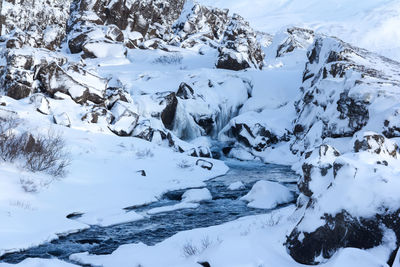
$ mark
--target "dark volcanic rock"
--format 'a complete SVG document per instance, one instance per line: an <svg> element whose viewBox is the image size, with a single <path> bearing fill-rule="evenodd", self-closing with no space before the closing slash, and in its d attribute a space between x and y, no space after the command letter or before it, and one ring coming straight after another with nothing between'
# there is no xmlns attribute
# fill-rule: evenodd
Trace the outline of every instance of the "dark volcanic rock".
<svg viewBox="0 0 400 267"><path fill-rule="evenodd" d="M324 221L324 225L309 233L299 231L295 228L289 236L287 240L286 245L290 255L299 263L310 265L315 265L320 263L317 258L321 256L327 259L333 256L334 253L341 248L352 247L363 249L368 249L380 245L385 230L381 227L380 221L375 218L355 218L344 211L333 216L327 214L320 218Z"/></svg>
<svg viewBox="0 0 400 267"><path fill-rule="evenodd" d="M172 130L174 125L174 121L178 103L176 96L175 92L171 93L165 97L165 102L166 108L162 111L161 115L161 119L164 125L167 129Z"/></svg>
<svg viewBox="0 0 400 267"><path fill-rule="evenodd" d="M234 70L242 70L251 67L262 69L263 65L264 55L261 49L261 47L257 40L255 32L250 28L249 23L244 20L241 16L234 14L224 34L223 40L218 52L220 52L218 61L216 65L218 68Z"/></svg>
<svg viewBox="0 0 400 267"><path fill-rule="evenodd" d="M178 90L176 94L176 96L182 99L189 99L194 98L194 91L192 87L185 83L181 83Z"/></svg>

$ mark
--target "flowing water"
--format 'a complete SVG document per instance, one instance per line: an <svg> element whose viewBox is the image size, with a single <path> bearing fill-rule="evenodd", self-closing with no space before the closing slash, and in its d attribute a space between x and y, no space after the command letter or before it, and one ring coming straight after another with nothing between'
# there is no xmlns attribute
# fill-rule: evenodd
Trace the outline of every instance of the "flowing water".
<svg viewBox="0 0 400 267"><path fill-rule="evenodd" d="M68 261L71 254L83 252L88 252L92 254L110 254L121 245L141 242L148 245L153 245L162 241L181 231L222 224L246 216L267 213L272 210L266 210L249 208L245 202L239 199L250 191L255 182L262 180L276 181L296 192L297 175L287 166L256 163L246 163L234 161L227 161L230 171L225 175L213 179L206 182L206 186L210 191L213 197L212 201L203 201L198 208L178 210L151 215L147 215L142 220L106 227L95 226L77 233L61 236L56 240L19 252L6 254L0 257L0 262L17 263L29 257L50 258L57 258ZM141 207L127 209L127 212L132 211L142 214L153 208L173 205L179 203L186 189L166 193L160 201ZM227 188L230 184L241 180L246 187L232 191Z"/></svg>

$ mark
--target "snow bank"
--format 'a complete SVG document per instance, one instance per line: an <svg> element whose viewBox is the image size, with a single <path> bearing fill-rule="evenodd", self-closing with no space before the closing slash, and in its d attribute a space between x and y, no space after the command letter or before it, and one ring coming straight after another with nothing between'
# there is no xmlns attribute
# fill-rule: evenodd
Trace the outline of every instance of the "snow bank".
<svg viewBox="0 0 400 267"><path fill-rule="evenodd" d="M207 262L214 267L272 266L297 267L305 266L298 263L291 259L282 245L288 228L294 226L297 217L292 215L296 207L291 206L263 215L246 217L232 222L217 226L181 232L154 246L148 246L143 243L126 245L120 247L110 255L91 255L87 253L74 254L69 258L82 264L90 264L103 267L134 266L142 265L148 267L170 266L179 267L199 267L198 262ZM376 267L387 266L384 259L378 258L370 252L352 248L347 248L340 251L329 263L319 266L324 267ZM193 248L194 254L189 256L185 251L185 247Z"/></svg>
<svg viewBox="0 0 400 267"><path fill-rule="evenodd" d="M25 260L18 264L14 264L0 263L0 267L11 267L15 266L22 267L74 267L79 266L55 259L43 259L33 258L29 258Z"/></svg>

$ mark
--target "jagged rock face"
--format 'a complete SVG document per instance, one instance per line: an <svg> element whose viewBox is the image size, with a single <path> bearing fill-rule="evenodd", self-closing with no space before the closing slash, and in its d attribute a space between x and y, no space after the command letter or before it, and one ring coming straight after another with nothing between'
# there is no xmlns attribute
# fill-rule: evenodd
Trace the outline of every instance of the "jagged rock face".
<svg viewBox="0 0 400 267"><path fill-rule="evenodd" d="M288 141L288 135L284 135L282 136L266 126L259 123L254 123L256 124L249 123L231 122L231 126L222 132L227 136L236 139L240 143L247 147L253 149L258 152L264 151L266 148L285 140Z"/></svg>
<svg viewBox="0 0 400 267"><path fill-rule="evenodd" d="M242 70L251 67L262 69L263 65L264 55L258 42L255 32L250 28L249 23L244 20L241 16L234 14L225 32L221 46L219 49L220 52L218 61L216 66L218 68L234 70Z"/></svg>
<svg viewBox="0 0 400 267"><path fill-rule="evenodd" d="M71 8L73 10L72 15L69 21L69 46L72 53L78 53L82 51L85 43L94 41L93 35L97 41L106 42L123 42L126 38L126 44L131 48L137 46L136 39L129 36L124 36L121 30L125 30L129 33L136 32L147 39L156 37L161 39L168 38L168 34L173 23L180 16L185 0L179 0L170 1L160 0L148 0L144 1L120 0L116 1L108 0L84 0L79 2L75 2Z"/></svg>
<svg viewBox="0 0 400 267"><path fill-rule="evenodd" d="M263 65L264 55L262 51L255 32L241 16L234 14L231 18L228 14L228 10L224 9L210 8L196 4L192 5L187 2L181 16L172 28L175 35L169 43L180 46L185 48L194 46L203 43L219 49L219 56L216 64L217 68L236 70L242 70L251 67L261 69Z"/></svg>
<svg viewBox="0 0 400 267"><path fill-rule="evenodd" d="M286 246L291 256L297 261L304 264L318 264L334 255L337 250L346 247L354 247L364 249L372 248L382 244L385 240L384 236L388 228L396 234L398 243L400 235L400 227L398 220L400 209L395 195L397 183L396 178L391 173L392 169L397 166L397 145L392 141L379 134L372 132L358 134L353 138L354 151L342 155L333 147L324 145L312 152L306 153L306 158L303 165L303 176L299 182L299 188L302 195L302 200L306 199L304 215L287 239ZM355 161L354 158L363 158L363 161Z"/></svg>
<svg viewBox="0 0 400 267"><path fill-rule="evenodd" d="M165 108L162 112L161 115L161 119L163 123L166 128L171 130L173 129L177 106L178 105L178 101L174 92L171 93L165 97Z"/></svg>
<svg viewBox="0 0 400 267"><path fill-rule="evenodd" d="M3 17L2 32L7 34L14 31L13 36L14 38L7 42L7 46L10 48L17 48L24 45L32 47L45 48L52 50L54 50L58 48L65 37L67 20L69 19L70 4L72 0L17 0L5 0L3 3Z"/></svg>
<svg viewBox="0 0 400 267"><path fill-rule="evenodd" d="M315 33L311 30L294 27L286 29L286 35L281 44L277 47L276 57L280 57L284 56L284 55L292 52L297 49L307 49L313 41L315 36Z"/></svg>
<svg viewBox="0 0 400 267"><path fill-rule="evenodd" d="M217 8L213 8L202 6L198 4L191 5L188 1L186 4L181 16L173 26L173 30L176 36L174 38L171 43L176 43L183 47L192 47L200 42L210 42L215 41L214 46L222 39L225 30L229 21L228 10L226 9L222 10ZM198 34L202 34L200 39Z"/></svg>
<svg viewBox="0 0 400 267"><path fill-rule="evenodd" d="M398 67L400 64L358 48L353 47L337 39L323 36L318 36L308 52L308 61L303 77L303 85L301 89L303 93L302 99L296 103L296 109L299 114L295 124L299 130L301 127L303 131L295 131L297 139L291 148L294 153L305 151L317 145L325 138L349 137L366 126L372 120L380 120L382 124L373 129L379 132L385 121L386 133L392 137L396 131L396 122L391 123L390 118L387 114L394 115L398 105L394 99L398 99L398 90L400 86ZM384 101L388 101L384 110L380 106ZM315 136L319 136L319 141L315 142ZM388 118L387 122L380 117Z"/></svg>

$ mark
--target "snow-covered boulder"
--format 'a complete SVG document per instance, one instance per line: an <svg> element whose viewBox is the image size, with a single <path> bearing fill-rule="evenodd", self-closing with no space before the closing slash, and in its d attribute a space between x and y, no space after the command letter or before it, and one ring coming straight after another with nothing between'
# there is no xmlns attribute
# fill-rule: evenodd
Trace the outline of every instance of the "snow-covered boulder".
<svg viewBox="0 0 400 267"><path fill-rule="evenodd" d="M210 192L207 188L202 188L204 189L191 189L185 192L182 196L182 202L186 202L197 203L203 201L207 201L212 200L212 196Z"/></svg>
<svg viewBox="0 0 400 267"><path fill-rule="evenodd" d="M88 71L77 65L72 65L68 66L64 69L55 62L51 62L50 64L42 66L38 71L38 78L41 83L41 86L46 93L53 95L57 92L61 92L70 95L74 101L80 104L85 103L89 101L94 103L99 104L104 102L104 96L107 84L107 81Z"/></svg>
<svg viewBox="0 0 400 267"><path fill-rule="evenodd" d="M333 165L336 159L340 154L334 147L327 145L323 145L313 151L306 153L306 158L302 166L303 175L298 182L298 187L300 192L306 196L310 197L314 194L320 194L323 190L327 189L332 182L333 176Z"/></svg>
<svg viewBox="0 0 400 267"><path fill-rule="evenodd" d="M357 152L365 151L383 156L397 158L398 148L397 144L393 140L387 139L383 136L377 133L373 132L365 132L361 134L356 134L353 139L354 139L354 151Z"/></svg>
<svg viewBox="0 0 400 267"><path fill-rule="evenodd" d="M71 121L69 116L66 112L62 112L64 113L54 115L53 118L54 119L54 123L67 127L71 127Z"/></svg>
<svg viewBox="0 0 400 267"><path fill-rule="evenodd" d="M115 118L114 119L112 123L109 127L111 131L120 136L131 136L139 120L139 115L132 111L128 108L123 106L124 105L117 105L117 104L113 106L112 112Z"/></svg>
<svg viewBox="0 0 400 267"><path fill-rule="evenodd" d="M30 102L34 105L38 112L43 113L41 114L49 115L51 112L50 108L50 104L48 100L44 95L40 94L35 94L30 97Z"/></svg>
<svg viewBox="0 0 400 267"><path fill-rule="evenodd" d="M397 157L397 145L383 136L372 132L360 133L354 137L354 150L341 155L331 146L321 146L320 149L306 154L307 159L303 165L303 176L299 183L299 190L310 198L303 200L304 215L287 239L286 246L291 256L297 261L304 264L318 264L332 257L340 248L351 247L367 249L382 245L391 250L395 249L391 243L387 243L389 231L400 241L400 227L397 221L400 214L400 198L397 191L400 187L399 172L399 161Z"/></svg>
<svg viewBox="0 0 400 267"><path fill-rule="evenodd" d="M287 129L280 127L280 125L271 125L261 117L267 114L261 114L254 112L249 112L238 116L231 120L229 124L221 131L220 135L220 139L225 140L233 140L237 141L245 146L255 150L259 152L264 151L268 147L282 141L289 141L290 134Z"/></svg>
<svg viewBox="0 0 400 267"><path fill-rule="evenodd" d="M245 185L240 181L236 181L238 182L235 182L229 185L228 188L229 190L233 191L243 189L245 188Z"/></svg>
<svg viewBox="0 0 400 267"><path fill-rule="evenodd" d="M81 119L89 123L102 123L111 124L114 119L114 115L108 110L102 107L93 107L91 111L87 112Z"/></svg>
<svg viewBox="0 0 400 267"><path fill-rule="evenodd" d="M293 200L294 196L292 192L286 187L278 183L269 181L258 181L253 187L248 194L242 197L241 200L249 202L248 206L253 208L266 209L272 209L281 204L287 203Z"/></svg>

